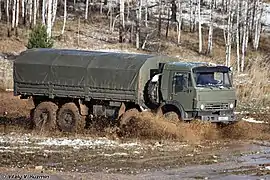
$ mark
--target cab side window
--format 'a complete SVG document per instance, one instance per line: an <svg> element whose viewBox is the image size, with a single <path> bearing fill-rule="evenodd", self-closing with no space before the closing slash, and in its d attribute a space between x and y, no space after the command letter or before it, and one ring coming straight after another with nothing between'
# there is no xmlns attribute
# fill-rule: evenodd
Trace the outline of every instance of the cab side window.
<svg viewBox="0 0 270 180"><path fill-rule="evenodd" d="M174 72L173 81L173 89L175 93L183 91L185 87L190 87L192 86L190 73L184 73L176 72L175 74Z"/></svg>

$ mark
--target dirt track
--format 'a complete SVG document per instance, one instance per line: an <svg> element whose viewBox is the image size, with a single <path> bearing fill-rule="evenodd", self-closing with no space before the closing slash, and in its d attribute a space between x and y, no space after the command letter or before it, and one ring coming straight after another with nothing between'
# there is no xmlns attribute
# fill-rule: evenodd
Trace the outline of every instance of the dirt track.
<svg viewBox="0 0 270 180"><path fill-rule="evenodd" d="M31 175L38 173L50 175L57 175L56 179L101 179L203 179L207 178L212 179L244 179L248 177L251 179L265 178L270 172L270 159L269 124L262 124L250 123L242 121L233 126L222 128L218 128L211 124L192 123L186 124L165 123L157 117L154 117L150 114L145 114L138 119L138 127L139 131L135 131L132 137L128 138L121 138L112 133L108 127L104 128L102 133L98 134L91 129L79 134L70 136L56 133L51 136L37 134L31 130L28 115L29 111L33 106L30 100L20 100L12 96L12 93L0 93L0 116L1 120L0 129L0 174L5 175L22 175L29 174L28 179ZM266 122L270 122L268 111L263 114L249 114L244 116L251 116L258 120L262 120Z"/></svg>

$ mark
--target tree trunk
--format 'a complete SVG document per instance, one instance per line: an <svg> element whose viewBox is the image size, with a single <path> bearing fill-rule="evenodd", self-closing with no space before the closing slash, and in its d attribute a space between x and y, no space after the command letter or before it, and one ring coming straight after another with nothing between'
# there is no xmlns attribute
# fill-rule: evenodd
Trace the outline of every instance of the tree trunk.
<svg viewBox="0 0 270 180"><path fill-rule="evenodd" d="M245 61L246 44L247 34L247 17L248 7L248 3L244 1L243 0L244 6L244 19L243 32L242 47L242 51L241 66L241 72L243 72L244 71Z"/></svg>
<svg viewBox="0 0 270 180"><path fill-rule="evenodd" d="M145 6L145 26L148 27L148 0L145 0L146 5Z"/></svg>
<svg viewBox="0 0 270 180"><path fill-rule="evenodd" d="M6 10L7 24L7 36L10 37L10 22L9 9L9 0L6 0Z"/></svg>
<svg viewBox="0 0 270 180"><path fill-rule="evenodd" d="M33 11L32 10L33 6L33 2L32 1L34 0L29 0L30 2L28 7L29 9L29 21L31 28L32 26L32 17Z"/></svg>
<svg viewBox="0 0 270 180"><path fill-rule="evenodd" d="M179 14L178 19L178 26L177 31L178 29L178 34L177 43L180 44L181 42L181 32L182 26L181 28L182 22L182 9L181 0L178 0L178 10Z"/></svg>
<svg viewBox="0 0 270 180"><path fill-rule="evenodd" d="M208 43L207 54L211 55L212 54L213 42L213 12L214 0L211 0L210 9L211 9L210 12L210 23L209 28Z"/></svg>
<svg viewBox="0 0 270 180"><path fill-rule="evenodd" d="M16 0L13 0L13 4L12 13L12 30L13 30L15 26L16 16Z"/></svg>
<svg viewBox="0 0 270 180"><path fill-rule="evenodd" d="M230 66L231 62L231 45L232 35L231 37L232 29L232 15L233 17L232 12L232 0L229 0L228 11L228 16L227 29L227 33L226 48L226 66Z"/></svg>
<svg viewBox="0 0 270 180"><path fill-rule="evenodd" d="M142 11L141 13L142 9L142 0L139 0L139 9L137 21L137 25L136 40L136 48L139 49L140 47L140 31L141 23Z"/></svg>
<svg viewBox="0 0 270 180"><path fill-rule="evenodd" d="M110 2L109 6L110 16L110 32L112 32L113 18L113 13L112 0L110 0L109 4Z"/></svg>
<svg viewBox="0 0 270 180"><path fill-rule="evenodd" d="M33 3L34 8L33 11L34 9L33 16L33 26L37 25L36 24L37 12L37 0L34 0L34 5Z"/></svg>
<svg viewBox="0 0 270 180"><path fill-rule="evenodd" d="M158 14L159 12L158 26L158 36L160 39L161 35L161 10L162 0L159 0L159 6L158 7L159 11Z"/></svg>
<svg viewBox="0 0 270 180"><path fill-rule="evenodd" d="M47 10L46 6L47 2L46 4L46 0L43 0L42 3L42 24L45 25L46 23L45 18L46 20L46 8Z"/></svg>
<svg viewBox="0 0 270 180"><path fill-rule="evenodd" d="M89 0L86 0L85 13L85 20L89 19L88 18L88 14L89 4Z"/></svg>
<svg viewBox="0 0 270 180"><path fill-rule="evenodd" d="M172 22L176 22L177 18L176 20L177 14L177 6L175 0L172 0L171 3L172 4L171 9L172 14L171 17Z"/></svg>
<svg viewBox="0 0 270 180"><path fill-rule="evenodd" d="M124 5L125 1L124 0L120 0L120 19L119 34L119 42L122 43L123 43L124 39L124 36L123 38L124 34L125 25L124 12Z"/></svg>
<svg viewBox="0 0 270 180"><path fill-rule="evenodd" d="M16 19L15 24L16 30L17 32L17 29L19 21L19 0L17 0L16 3Z"/></svg>
<svg viewBox="0 0 270 180"><path fill-rule="evenodd" d="M47 31L48 37L51 37L52 33L51 30L52 32L52 0L48 0L48 4L47 17Z"/></svg>
<svg viewBox="0 0 270 180"><path fill-rule="evenodd" d="M0 22L2 18L2 0L0 0Z"/></svg>
<svg viewBox="0 0 270 180"><path fill-rule="evenodd" d="M64 18L63 25L61 33L63 36L65 29L67 15L67 0L64 0Z"/></svg>
<svg viewBox="0 0 270 180"><path fill-rule="evenodd" d="M239 21L240 15L240 2L241 1L237 0L237 12L236 27L237 25L236 32L236 44L237 48L236 46L237 58L237 71L239 74L240 70L240 42L239 27L240 27L239 23L240 19Z"/></svg>
<svg viewBox="0 0 270 180"><path fill-rule="evenodd" d="M169 30L170 18L170 10L168 7L167 14L167 19L166 32L166 40L168 37Z"/></svg>
<svg viewBox="0 0 270 180"><path fill-rule="evenodd" d="M189 0L190 5L189 3L190 9L190 32L192 32L194 28L193 27L194 23L193 25L193 0Z"/></svg>
<svg viewBox="0 0 270 180"><path fill-rule="evenodd" d="M258 49L259 45L260 36L261 32L261 19L263 11L262 2L259 1L258 3L258 7L256 11L256 16L255 27L254 32L255 30L254 35L253 47L256 51Z"/></svg>
<svg viewBox="0 0 270 180"><path fill-rule="evenodd" d="M103 14L103 0L100 0L100 14Z"/></svg>
<svg viewBox="0 0 270 180"><path fill-rule="evenodd" d="M199 28L198 26L199 30L199 53L202 53L202 34L201 21L200 8L201 10L200 4L200 0L197 0L198 2L197 1L198 5L198 20Z"/></svg>
<svg viewBox="0 0 270 180"><path fill-rule="evenodd" d="M53 13L52 11L52 27L54 23L56 18L57 10L58 0L53 0L53 2L52 7L53 5L52 9Z"/></svg>
<svg viewBox="0 0 270 180"><path fill-rule="evenodd" d="M25 0L21 0L21 10L22 14L21 12L21 16L24 20L25 14Z"/></svg>

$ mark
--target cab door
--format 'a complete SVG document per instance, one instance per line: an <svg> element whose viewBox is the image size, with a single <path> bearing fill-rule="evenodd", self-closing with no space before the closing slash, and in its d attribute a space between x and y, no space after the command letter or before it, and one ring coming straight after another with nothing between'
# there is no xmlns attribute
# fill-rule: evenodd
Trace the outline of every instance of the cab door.
<svg viewBox="0 0 270 180"><path fill-rule="evenodd" d="M192 81L190 72L175 71L171 71L170 75L171 79L170 88L171 95L170 99L176 101L178 101L183 107L185 111L192 111L194 106L194 89L192 85Z"/></svg>

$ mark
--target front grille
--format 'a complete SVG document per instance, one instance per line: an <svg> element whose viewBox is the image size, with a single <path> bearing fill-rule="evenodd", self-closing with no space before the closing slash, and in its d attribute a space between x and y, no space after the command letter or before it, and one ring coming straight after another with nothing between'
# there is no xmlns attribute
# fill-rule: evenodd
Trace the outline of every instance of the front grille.
<svg viewBox="0 0 270 180"><path fill-rule="evenodd" d="M206 104L205 107L206 110L224 110L229 109L229 104L227 103L208 103L210 104Z"/></svg>

